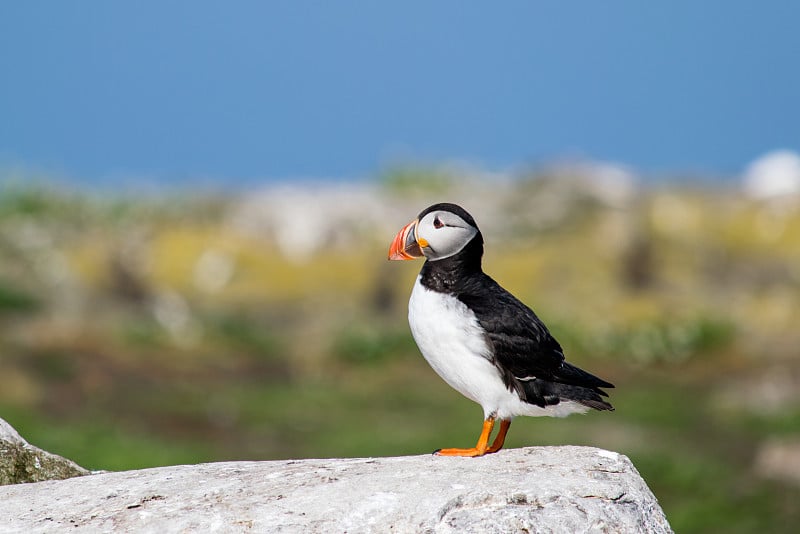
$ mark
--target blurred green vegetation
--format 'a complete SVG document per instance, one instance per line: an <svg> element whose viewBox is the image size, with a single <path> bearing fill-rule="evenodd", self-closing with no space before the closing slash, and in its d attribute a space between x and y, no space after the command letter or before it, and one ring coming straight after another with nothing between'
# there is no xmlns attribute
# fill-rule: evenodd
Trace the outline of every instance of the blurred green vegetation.
<svg viewBox="0 0 800 534"><path fill-rule="evenodd" d="M557 420L517 418L506 445L586 444L616 450L630 456L661 502L674 529L680 532L793 532L800 520L800 481L773 479L759 471L756 459L769 438L795 438L800 432L800 332L797 327L800 274L800 206L751 201L733 190L666 187L643 189L621 204L611 204L579 188L544 180L518 181L475 191L437 171L429 188L423 171L402 169L386 177L375 198L387 208L349 222L330 219L330 228L350 228L354 237L331 235L304 260L290 259L281 250L281 221L242 223L244 198L233 194L98 195L19 185L0 189L0 414L33 443L93 469L117 470L218 460L423 454L441 447L471 445L480 431L481 409L446 386L420 357L406 326L406 302L420 263L386 263L386 250L394 232L432 201L455 198L475 214L486 238L486 271L537 311L566 349L569 360L617 384L610 397L618 411ZM297 204L288 221L289 228L320 214ZM490 202L493 209L485 221L473 208Z"/></svg>

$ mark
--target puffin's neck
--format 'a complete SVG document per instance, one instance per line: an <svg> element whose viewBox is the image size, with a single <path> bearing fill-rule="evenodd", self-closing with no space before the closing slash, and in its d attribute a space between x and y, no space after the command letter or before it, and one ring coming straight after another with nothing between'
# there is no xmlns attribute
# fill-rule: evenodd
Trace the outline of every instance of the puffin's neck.
<svg viewBox="0 0 800 534"><path fill-rule="evenodd" d="M425 288L445 293L456 294L461 292L465 283L469 281L475 275L482 273L481 262L483 251L483 238L479 231L468 244L461 251L454 255L440 260L426 260L420 273L421 283Z"/></svg>

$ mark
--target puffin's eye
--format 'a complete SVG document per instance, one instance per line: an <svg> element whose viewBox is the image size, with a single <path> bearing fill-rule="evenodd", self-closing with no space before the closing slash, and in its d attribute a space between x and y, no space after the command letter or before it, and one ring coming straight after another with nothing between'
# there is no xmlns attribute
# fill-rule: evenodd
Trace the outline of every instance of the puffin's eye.
<svg viewBox="0 0 800 534"><path fill-rule="evenodd" d="M442 228L444 225L438 217L436 217L433 222L434 227L437 229Z"/></svg>

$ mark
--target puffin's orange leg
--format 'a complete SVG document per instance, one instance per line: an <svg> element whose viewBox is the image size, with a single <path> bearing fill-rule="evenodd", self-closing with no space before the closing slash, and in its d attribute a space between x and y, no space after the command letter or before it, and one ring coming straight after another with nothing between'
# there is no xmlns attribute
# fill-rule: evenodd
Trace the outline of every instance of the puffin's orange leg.
<svg viewBox="0 0 800 534"><path fill-rule="evenodd" d="M493 442L486 451L486 453L493 453L499 451L503 447L505 438L509 428L512 420L506 419L501 420L500 428Z"/></svg>
<svg viewBox="0 0 800 534"><path fill-rule="evenodd" d="M454 448L440 449L434 453L441 456L464 456L469 457L482 456L488 452L488 441L495 422L495 418L490 416L484 421L481 434L475 447L466 449Z"/></svg>

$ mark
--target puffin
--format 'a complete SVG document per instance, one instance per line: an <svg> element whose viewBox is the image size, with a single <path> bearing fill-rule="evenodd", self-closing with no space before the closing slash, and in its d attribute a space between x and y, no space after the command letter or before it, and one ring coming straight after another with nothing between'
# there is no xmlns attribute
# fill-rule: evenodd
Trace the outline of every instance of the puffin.
<svg viewBox="0 0 800 534"><path fill-rule="evenodd" d="M516 298L482 270L484 239L473 217L460 206L452 203L438 203L427 208L398 232L390 245L388 260L426 258L409 297L408 318L411 333L421 353L436 373L450 386L482 407L484 414L483 426L476 445L470 448L445 448L434 451L436 455L474 457L497 452L502 448L514 416L548 416L561 417L590 410L614 411L603 388L615 388L612 384L567 362L561 346L533 310ZM499 428L491 445L489 440L497 421Z"/></svg>

